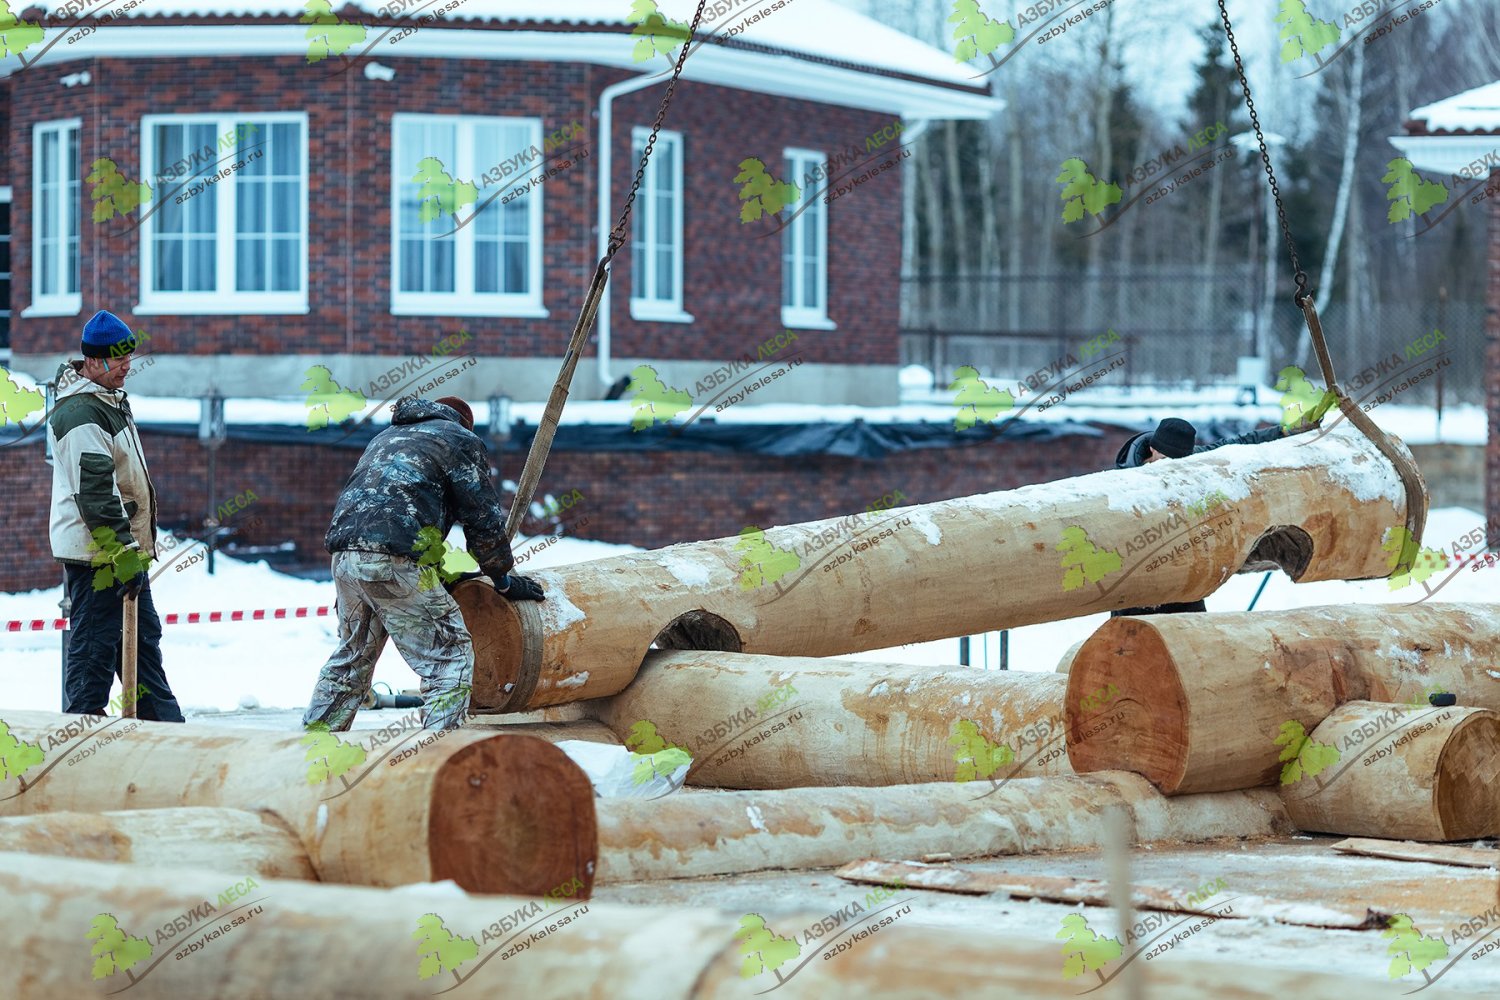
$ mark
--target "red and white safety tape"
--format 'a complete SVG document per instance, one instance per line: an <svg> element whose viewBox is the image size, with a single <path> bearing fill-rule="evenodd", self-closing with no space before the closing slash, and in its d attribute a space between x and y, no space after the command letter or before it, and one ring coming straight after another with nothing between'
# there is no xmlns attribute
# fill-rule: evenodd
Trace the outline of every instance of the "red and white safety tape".
<svg viewBox="0 0 1500 1000"><path fill-rule="evenodd" d="M276 620L296 618L324 617L333 614L333 606L312 606L307 607L268 609L245 611L227 611L172 613L165 615L162 620L164 625L194 624L249 621ZM69 620L65 618L12 620L6 622L4 632L14 632L61 630L67 628Z"/></svg>

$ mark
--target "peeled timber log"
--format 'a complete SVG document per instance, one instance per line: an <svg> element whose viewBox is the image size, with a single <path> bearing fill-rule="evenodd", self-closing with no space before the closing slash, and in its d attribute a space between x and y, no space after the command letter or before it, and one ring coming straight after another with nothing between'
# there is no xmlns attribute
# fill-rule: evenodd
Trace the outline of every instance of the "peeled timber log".
<svg viewBox="0 0 1500 1000"><path fill-rule="evenodd" d="M685 782L692 785L754 789L849 785L883 785L953 781L966 748L954 742L968 721L970 749L985 752L976 736L1010 751L1010 760L992 774L997 779L1071 773L1063 746L1062 700L1067 678L1054 674L983 670L711 652L662 651L651 653L633 682L622 693L585 706L623 739L639 722L649 722L664 741L684 748L694 757ZM975 756L964 765L973 770Z"/></svg>
<svg viewBox="0 0 1500 1000"><path fill-rule="evenodd" d="M1098 848L1104 835L1103 813L1112 806L1124 806L1132 822L1132 840L1139 843L1163 841L1195 842L1220 837L1269 837L1291 832L1282 803L1274 790L1260 789L1175 798L1163 797L1138 775L1116 772L1089 775L1028 778L1001 783L921 784L865 788L803 788L768 791L685 791L657 800L608 799L598 802L600 856L597 879L601 883L730 874L762 870L836 867L861 858L911 858L947 853L956 858Z"/></svg>
<svg viewBox="0 0 1500 1000"><path fill-rule="evenodd" d="M1167 615L1113 618L1087 639L1069 673L1068 732L1082 729L1087 719L1077 711L1076 694L1115 684L1119 692L1114 708L1123 721L1088 741L1068 745L1071 762L1077 772L1122 769L1143 774L1167 794L1223 790L1275 784L1281 771L1280 727L1291 721L1311 731L1341 703L1356 700L1426 704L1426 695L1437 687L1456 694L1459 704L1500 710L1500 678L1488 672L1500 661L1500 604L1436 604L1328 606L1277 612Z"/></svg>
<svg viewBox="0 0 1500 1000"><path fill-rule="evenodd" d="M772 985L785 1000L867 997L877 1000L951 1000L955 997L1074 997L1081 981L1061 978L1061 953L1049 927L1030 937L1001 938L987 929L926 920L935 905L926 893L898 893L893 902L908 902L899 922L857 941L853 931L874 926L874 914L862 914L832 934L808 933L828 912L763 903L758 911L769 927L798 942L800 952L775 971L744 978L742 915L721 909L564 902L532 917L535 899L475 898L259 880L248 898L259 901L229 919L210 920L212 928L246 919L206 941L204 926L177 933L170 922L224 892L234 873L163 873L65 858L43 871L29 855L0 854L0 930L14 952L0 967L0 994L12 1000L57 1000L129 989L132 998L243 1000L310 996L325 1000L421 1000L465 984L475 996L524 996L531 1000L575 1000L580 997L648 996L662 1000L741 1000ZM1205 995L1340 1000L1359 994L1358 980L1293 969L1177 959L1141 965L1147 995L1156 1000L1198 1000ZM113 918L112 930L143 939L152 952L136 960L89 945L88 934L102 916ZM431 914L425 926L476 942L474 957L465 957L461 940L435 955L418 922ZM527 929L493 934L493 927L520 912ZM556 926L516 955L510 942ZM847 898L859 902L868 887L849 886ZM179 961L166 959L202 942ZM166 941L157 940L157 929L174 931ZM425 953L430 978L419 978Z"/></svg>
<svg viewBox="0 0 1500 1000"><path fill-rule="evenodd" d="M1436 841L1470 840L1500 834L1500 715L1487 709L1399 705L1357 700L1338 706L1311 734L1296 760L1287 763L1280 790L1290 818L1300 830L1399 840Z"/></svg>
<svg viewBox="0 0 1500 1000"><path fill-rule="evenodd" d="M191 808L149 809L96 813L64 812L0 818L0 852L18 852L122 863L166 870L197 868L249 873L259 877L317 880L300 838L273 817L239 809Z"/></svg>
<svg viewBox="0 0 1500 1000"><path fill-rule="evenodd" d="M1244 567L1275 562L1299 582L1378 578L1390 572L1378 538L1407 520L1406 490L1394 467L1358 432L1344 429L1269 444L1229 446L1184 459L942 502L767 529L747 528L739 535L535 572L548 600L510 603L478 581L454 588L475 647L474 700L479 708L512 711L616 694L632 680L650 646L794 655L827 656L976 633L1129 607L1204 598Z"/></svg>
<svg viewBox="0 0 1500 1000"><path fill-rule="evenodd" d="M280 735L235 729L6 710L10 734L33 745L41 757L17 779L0 783L0 815L198 806L270 811L298 835L320 880L385 885L453 879L467 891L540 893L576 872L589 870L595 854L594 792L586 775L554 745L532 737L454 730L441 734L416 729L377 747L378 730L347 734L368 740L369 750L350 742L310 744L315 734Z"/></svg>

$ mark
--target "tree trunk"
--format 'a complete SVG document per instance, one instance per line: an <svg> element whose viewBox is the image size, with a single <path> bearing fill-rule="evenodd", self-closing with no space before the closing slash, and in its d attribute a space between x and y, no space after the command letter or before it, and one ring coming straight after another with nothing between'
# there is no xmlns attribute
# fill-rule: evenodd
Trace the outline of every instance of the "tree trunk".
<svg viewBox="0 0 1500 1000"><path fill-rule="evenodd" d="M1066 700L1072 765L1079 773L1120 768L1142 774L1169 795L1276 784L1282 771L1278 739L1289 722L1311 732L1341 703L1358 700L1423 704L1434 687L1454 692L1462 703L1500 711L1500 683L1486 671L1500 659L1500 605L1430 603L1413 606L1336 606L1291 611L1169 615L1112 619L1087 640L1075 658ZM1123 721L1084 743L1071 742L1096 712L1079 710L1077 697L1112 683L1121 691L1116 704Z"/></svg>
<svg viewBox="0 0 1500 1000"><path fill-rule="evenodd" d="M593 789L586 775L564 753L545 741L522 736L414 729L375 746L383 730L361 734L371 749L341 750L322 765L300 735L272 735L233 729L9 711L4 713L12 735L39 745L46 758L16 781L0 785L0 815L199 806L269 811L298 835L320 880L385 886L452 879L469 892L541 892L591 865L595 850Z"/></svg>
<svg viewBox="0 0 1500 1000"><path fill-rule="evenodd" d="M298 837L273 817L244 810L192 807L102 812L59 812L0 818L0 852L16 852L112 862L169 870L196 868L253 874L257 877L314 880L318 878Z"/></svg>
<svg viewBox="0 0 1500 1000"><path fill-rule="evenodd" d="M769 529L762 534L697 542L536 572L547 601L510 603L477 581L454 588L475 648L474 703L479 710L514 711L619 693L630 682L651 646L823 657L976 633L1124 608L1204 598L1246 564L1274 558L1298 581L1379 578L1389 572L1379 541L1387 529L1406 520L1405 494L1395 471L1366 437L1341 428L1263 445L1225 448L1179 460L890 511ZM1186 511L1222 493L1226 501L1199 514Z"/></svg>
<svg viewBox="0 0 1500 1000"><path fill-rule="evenodd" d="M1281 796L1296 827L1308 831L1399 840L1434 841L1472 840L1500 834L1500 715L1487 709L1356 701L1338 706L1312 733L1306 756L1324 753L1326 766L1289 771L1282 776Z"/></svg>
<svg viewBox="0 0 1500 1000"><path fill-rule="evenodd" d="M862 858L916 858L945 852L956 858L1099 849L1105 839L1102 818L1109 809L1124 807L1132 818L1131 842L1198 842L1220 837L1259 838L1286 834L1291 828L1277 794L1269 788L1165 799L1137 774L1116 773L1017 779L994 789L989 782L912 784L871 788L807 788L766 791L683 791L658 800L608 799L599 801L600 858L597 878L600 883L729 874L767 870L835 867Z"/></svg>
<svg viewBox="0 0 1500 1000"><path fill-rule="evenodd" d="M994 765L994 779L1070 773L1063 746L1061 701L1067 680L1055 674L993 671L726 653L664 651L651 653L633 682L620 694L591 704L594 714L624 739L638 721L649 721L664 740L688 750L694 761L686 780L690 785L750 789L766 789L829 785L886 785L955 780L959 751L951 741L960 720L971 720L989 744L1011 750L1011 761Z"/></svg>

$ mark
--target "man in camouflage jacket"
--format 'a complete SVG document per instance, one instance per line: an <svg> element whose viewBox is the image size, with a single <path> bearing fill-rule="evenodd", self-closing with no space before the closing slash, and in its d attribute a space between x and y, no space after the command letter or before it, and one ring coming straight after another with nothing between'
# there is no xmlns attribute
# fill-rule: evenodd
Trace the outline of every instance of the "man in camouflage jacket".
<svg viewBox="0 0 1500 1000"><path fill-rule="evenodd" d="M404 396L394 407L391 426L374 436L339 496L326 538L337 595L340 645L324 665L303 721L306 727L322 723L333 731L347 730L370 686L376 662L389 634L405 660L420 675L424 728L445 729L461 725L467 711L474 664L472 644L457 604L444 587L474 563L444 541L455 522L463 526L470 555L499 592L513 600L543 600L541 588L532 581L509 573L513 563L503 512L490 478L485 445L473 431L472 412L462 400L450 396L436 401Z"/></svg>

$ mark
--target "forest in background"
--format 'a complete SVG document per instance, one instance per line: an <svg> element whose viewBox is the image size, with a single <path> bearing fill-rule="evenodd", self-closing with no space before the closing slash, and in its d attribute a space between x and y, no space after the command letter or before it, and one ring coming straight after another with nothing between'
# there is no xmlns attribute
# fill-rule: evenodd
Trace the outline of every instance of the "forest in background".
<svg viewBox="0 0 1500 1000"><path fill-rule="evenodd" d="M903 329L983 334L951 337L935 359L935 369L980 358L990 372L1056 356L1055 347L1113 328L1131 339L1131 378L1149 382L1220 382L1233 375L1238 355L1262 353L1272 377L1285 364L1315 367L1300 311L1292 304L1292 269L1278 228L1267 238L1268 186L1216 5L1208 0L1118 0L1044 46L1032 39L989 75L998 111L989 121L936 121L916 140L905 195ZM1318 73L1312 55L1283 62L1279 0L1229 4L1262 127L1267 135L1285 207L1342 379L1440 326L1454 355L1445 390L1448 400L1482 401L1486 205L1460 207L1429 233L1413 238L1423 220L1389 221L1388 163L1401 154L1388 142L1415 108L1500 79L1500 9L1495 5L1453 0L1368 45L1353 45ZM955 19L967 30L975 8L993 24L1031 5L965 0L865 0L865 13L945 51L955 51ZM1238 135L1233 155L1150 205L1144 196L1119 213L1141 189L1129 179L1222 122L1216 148ZM1064 223L1059 170L1074 157L1086 164L1091 179L1120 184L1124 198L1098 215ZM1375 24L1350 0L1360 26L1326 0L1308 0L1296 7L1349 38ZM1157 80L1172 59L1193 65L1188 91ZM907 359L926 363L932 338L904 336ZM991 68L994 57L977 53L969 62L977 74ZM1118 220L1093 235L1081 236L1118 211ZM1176 170L1153 172L1149 186ZM1380 0L1388 12L1410 8ZM1037 22L1019 25L1022 40Z"/></svg>

